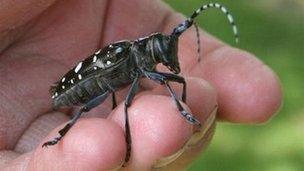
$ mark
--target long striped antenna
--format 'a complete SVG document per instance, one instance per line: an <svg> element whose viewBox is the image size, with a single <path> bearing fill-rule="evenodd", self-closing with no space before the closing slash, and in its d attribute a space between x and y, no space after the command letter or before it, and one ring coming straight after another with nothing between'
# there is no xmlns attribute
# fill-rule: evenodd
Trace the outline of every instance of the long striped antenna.
<svg viewBox="0 0 304 171"><path fill-rule="evenodd" d="M177 26L177 27L173 29L172 35L179 37L180 35L194 24L194 19L207 9L214 8L220 9L227 17L229 22L232 27L233 33L235 38L235 42L238 43L239 41L239 36L237 27L234 20L232 16L229 12L226 7L218 3L210 3L202 6L198 9L186 20L182 23ZM199 40L199 37L198 29L196 29L197 34ZM200 51L200 47L198 47L198 51L198 52ZM198 40L198 46L199 46L200 41ZM199 59L200 61L200 56Z"/></svg>
<svg viewBox="0 0 304 171"><path fill-rule="evenodd" d="M194 22L195 30L196 30L197 44L197 48L198 58L198 62L200 62L201 58L201 49L200 36L199 29L198 25Z"/></svg>

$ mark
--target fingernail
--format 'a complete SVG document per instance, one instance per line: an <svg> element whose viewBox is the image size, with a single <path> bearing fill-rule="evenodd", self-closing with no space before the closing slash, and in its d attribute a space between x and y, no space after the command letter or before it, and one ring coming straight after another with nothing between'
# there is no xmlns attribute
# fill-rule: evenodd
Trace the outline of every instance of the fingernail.
<svg viewBox="0 0 304 171"><path fill-rule="evenodd" d="M175 153L169 156L163 157L157 160L152 167L153 168L155 169L164 167L173 162L186 151L192 148L193 148L197 147L204 138L204 137L208 131L212 126L215 121L217 112L218 106L215 106L214 110L211 113L204 123L203 123L201 127L197 129L195 129L193 134L190 138L185 144L182 148Z"/></svg>

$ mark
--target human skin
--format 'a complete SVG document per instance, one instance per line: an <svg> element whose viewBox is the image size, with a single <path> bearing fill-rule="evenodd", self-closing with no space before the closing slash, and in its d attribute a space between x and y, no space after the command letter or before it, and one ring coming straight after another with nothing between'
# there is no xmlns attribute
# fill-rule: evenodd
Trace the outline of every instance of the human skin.
<svg viewBox="0 0 304 171"><path fill-rule="evenodd" d="M122 39L135 39L157 31L169 34L176 25L182 22L184 18L159 1L139 0L126 1L122 0L90 0L86 1L76 0L57 1L53 0L5 0L0 3L0 48L1 52L0 61L0 149L0 163L1 170L105 170L116 168L120 166L124 159L126 148L124 136L124 123L123 102L127 88L118 93L119 106L112 112L110 100L91 111L89 115L98 116L93 118L83 118L71 129L59 144L46 148L41 148L42 143L58 135L57 131L64 126L72 110L53 111L51 99L48 91L49 87L78 62L107 44ZM201 38L203 51L201 63L197 63L196 38L194 29L190 29L181 36L179 44L179 59L181 67L181 75L185 77L188 84L187 91L187 108L200 120L203 125L212 125L215 120L207 120L214 115L214 110L218 105L217 119L222 121L248 124L265 122L277 111L281 103L281 89L277 76L266 66L251 54L229 46L202 31ZM130 122L132 137L132 148L131 159L124 169L137 170L149 170L160 159L173 154L183 147L193 134L193 127L181 117L176 107L163 86L154 83L150 80L144 79L141 83L141 90L129 109ZM214 126L206 127L208 134L200 139L198 145L185 152L177 162L173 162L170 167L182 168L187 166L210 140ZM176 91L180 92L180 86L174 84ZM109 115L109 119L104 119L99 116ZM47 132L52 132L46 137Z"/></svg>

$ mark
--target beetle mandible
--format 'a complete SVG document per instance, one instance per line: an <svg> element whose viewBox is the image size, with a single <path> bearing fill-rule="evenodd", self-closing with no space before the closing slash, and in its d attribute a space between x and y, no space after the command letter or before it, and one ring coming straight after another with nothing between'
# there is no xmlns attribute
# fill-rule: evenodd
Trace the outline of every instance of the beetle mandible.
<svg viewBox="0 0 304 171"><path fill-rule="evenodd" d="M180 113L189 123L201 126L200 122L190 113L183 108L171 87L168 83L170 81L179 83L183 85L182 97L182 101L186 103L186 83L184 78L178 75L180 72L180 68L177 54L178 52L178 41L183 32L195 24L198 41L198 47L200 43L198 29L194 21L197 16L207 9L212 8L220 9L227 17L230 24L231 24L236 41L238 41L238 32L232 16L225 7L218 3L210 3L199 7L190 17L173 29L173 32L169 35L158 33L154 33L146 37L131 41L126 40L113 43L97 51L92 55L81 62L71 70L64 75L58 82L56 86L52 86L50 91L52 95L53 103L55 109L65 106L81 106L80 110L73 117L59 132L59 136L50 141L46 142L41 146L45 147L57 144L81 116L84 113L89 111L93 108L100 104L112 93L113 109L116 105L115 92L124 87L131 84L131 87L125 99L124 105L125 121L125 135L127 147L125 162L129 161L131 149L131 135L128 116L128 108L131 104L137 90L140 78L146 77L161 84L165 85L173 99ZM156 65L160 63L167 67L172 73L157 72ZM198 53L201 50L198 48Z"/></svg>

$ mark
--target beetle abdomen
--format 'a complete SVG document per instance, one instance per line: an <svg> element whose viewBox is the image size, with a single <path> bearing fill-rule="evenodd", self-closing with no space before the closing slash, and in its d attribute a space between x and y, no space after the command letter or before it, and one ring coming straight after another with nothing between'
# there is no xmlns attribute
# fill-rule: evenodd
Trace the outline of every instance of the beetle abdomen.
<svg viewBox="0 0 304 171"><path fill-rule="evenodd" d="M128 63L131 42L127 41L121 41L107 46L104 48L99 50L89 57L84 60L80 62L72 69L61 78L56 84L56 86L51 87L51 91L52 97L54 101L54 107L58 108L62 106L71 106L75 105L84 104L98 96L105 93L106 91L111 92L130 82L129 74L129 70L132 70L134 68Z"/></svg>
<svg viewBox="0 0 304 171"><path fill-rule="evenodd" d="M70 106L84 104L88 102L89 100L93 99L98 96L105 93L105 92L109 90L106 84L101 80L97 78L93 77L91 77L80 82L67 90L63 92L55 98L53 102L54 108L58 108L62 106Z"/></svg>

